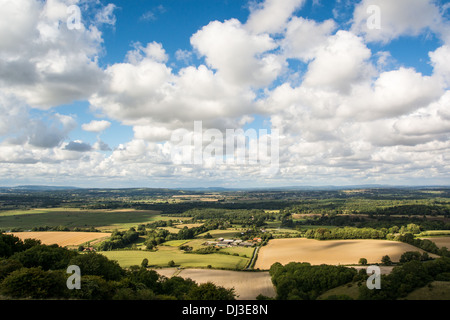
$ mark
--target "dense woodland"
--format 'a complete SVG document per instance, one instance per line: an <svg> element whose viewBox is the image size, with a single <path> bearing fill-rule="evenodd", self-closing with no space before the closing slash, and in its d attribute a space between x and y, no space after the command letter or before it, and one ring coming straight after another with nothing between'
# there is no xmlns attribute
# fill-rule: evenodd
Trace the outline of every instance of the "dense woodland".
<svg viewBox="0 0 450 320"><path fill-rule="evenodd" d="M293 262L283 266L279 263L274 263L270 269L270 273L277 292L277 299L284 300L315 300L321 293L344 284L351 282L357 274L355 269L338 266L325 265L317 266L312 266L308 263L297 263Z"/></svg>

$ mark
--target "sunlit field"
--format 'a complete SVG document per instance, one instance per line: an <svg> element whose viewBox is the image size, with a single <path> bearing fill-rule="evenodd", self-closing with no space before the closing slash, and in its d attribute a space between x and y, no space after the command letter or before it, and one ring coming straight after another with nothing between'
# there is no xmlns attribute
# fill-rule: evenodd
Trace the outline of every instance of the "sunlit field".
<svg viewBox="0 0 450 320"><path fill-rule="evenodd" d="M383 240L335 240L323 241L301 238L296 238L292 239L278 239L270 240L267 246L263 247L259 252L258 259L255 264L255 268L264 269L269 269L273 263L278 262L282 264L286 264L290 262L308 262L314 265L326 264L335 265L339 264L344 265L358 264L360 258L366 258L369 263L380 263L383 256L388 255L392 261L399 261L401 255L407 251L423 251L411 245L399 242Z"/></svg>

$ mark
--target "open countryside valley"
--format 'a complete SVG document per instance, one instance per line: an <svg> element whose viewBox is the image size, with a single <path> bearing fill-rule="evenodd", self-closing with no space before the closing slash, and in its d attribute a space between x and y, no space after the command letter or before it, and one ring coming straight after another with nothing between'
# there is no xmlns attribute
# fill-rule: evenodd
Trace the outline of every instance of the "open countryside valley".
<svg viewBox="0 0 450 320"><path fill-rule="evenodd" d="M247 300L386 299L450 299L450 188L333 188L322 190L300 188L241 190L109 189L71 189L21 188L0 188L0 294L3 298L138 299L210 299L214 298ZM74 264L80 267L82 288L95 283L98 292L78 290L72 291L65 289L65 268ZM380 290L367 290L366 282L369 276L366 271L368 265L380 267L383 286ZM30 274L51 279L37 293L30 287L15 288L18 279L25 281Z"/></svg>

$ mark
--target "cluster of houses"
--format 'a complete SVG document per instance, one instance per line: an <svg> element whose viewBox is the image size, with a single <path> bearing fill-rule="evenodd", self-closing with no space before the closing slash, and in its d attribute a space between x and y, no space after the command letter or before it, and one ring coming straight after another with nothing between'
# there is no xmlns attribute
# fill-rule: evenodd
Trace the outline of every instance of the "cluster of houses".
<svg viewBox="0 0 450 320"><path fill-rule="evenodd" d="M218 248L229 247L237 246L246 247L250 247L254 246L255 242L260 242L261 240L260 238L256 238L251 241L244 241L239 239L233 240L235 239L229 239L219 238L215 241L206 241L203 245L209 246L213 246Z"/></svg>

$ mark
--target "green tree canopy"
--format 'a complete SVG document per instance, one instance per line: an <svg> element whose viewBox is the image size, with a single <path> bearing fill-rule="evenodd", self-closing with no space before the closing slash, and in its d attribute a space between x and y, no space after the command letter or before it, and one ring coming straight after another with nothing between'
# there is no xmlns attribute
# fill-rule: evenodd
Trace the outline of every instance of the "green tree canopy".
<svg viewBox="0 0 450 320"><path fill-rule="evenodd" d="M191 288L187 298L189 300L235 300L236 295L234 291L234 288L228 289L221 287L217 286L211 282L207 282Z"/></svg>
<svg viewBox="0 0 450 320"><path fill-rule="evenodd" d="M383 256L381 260L382 264L387 265L385 266L389 266L392 265L392 261L390 257L388 255L384 255L386 256Z"/></svg>
<svg viewBox="0 0 450 320"><path fill-rule="evenodd" d="M120 280L124 276L125 272L119 265L116 261L110 260L106 257L100 254L94 252L90 252L86 254L80 254L74 257L70 261L69 265L75 265L79 266L81 271L81 275L94 275L103 277L106 280Z"/></svg>
<svg viewBox="0 0 450 320"><path fill-rule="evenodd" d="M69 261L74 257L78 255L78 253L55 245L36 245L24 251L16 253L11 257L16 260L22 263L24 267L30 268L35 267L42 267L43 270L50 270L65 269L69 266Z"/></svg>
<svg viewBox="0 0 450 320"><path fill-rule="evenodd" d="M22 268L13 272L6 277L0 285L0 292L4 295L16 298L25 298L42 299L57 298L67 298L69 293L66 284L66 276L63 271L59 270L55 271L46 271L39 267L32 268Z"/></svg>

